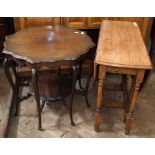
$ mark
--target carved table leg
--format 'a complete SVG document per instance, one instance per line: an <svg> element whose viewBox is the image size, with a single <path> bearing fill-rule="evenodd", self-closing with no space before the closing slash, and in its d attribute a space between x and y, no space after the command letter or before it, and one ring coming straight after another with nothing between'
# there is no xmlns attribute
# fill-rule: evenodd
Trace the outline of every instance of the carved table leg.
<svg viewBox="0 0 155 155"><path fill-rule="evenodd" d="M39 124L38 129L40 130L44 130L42 129L41 118L41 112L40 99L38 87L37 82L37 70L36 69L32 69L32 84L35 95L35 97L37 105L37 109L38 113Z"/></svg>
<svg viewBox="0 0 155 155"><path fill-rule="evenodd" d="M101 113L103 101L103 92L104 80L106 75L106 71L104 66L99 66L99 77L98 86L97 101L97 105L95 117L95 131L98 132L99 130L99 128L101 120Z"/></svg>
<svg viewBox="0 0 155 155"><path fill-rule="evenodd" d="M73 72L72 79L73 79L72 83L72 87L71 98L69 110L70 114L71 125L73 125L74 127L75 124L73 120L72 111L73 100L74 94L76 83L76 77L77 79L76 74L76 66L73 66L72 69L73 69L72 72Z"/></svg>
<svg viewBox="0 0 155 155"><path fill-rule="evenodd" d="M137 72L136 78L133 82L131 89L129 104L128 114L127 114L125 126L125 134L128 135L131 128L132 123L133 119L133 114L135 110L136 106L136 101L139 89L140 89L140 85L142 82L144 75L144 70L141 70Z"/></svg>

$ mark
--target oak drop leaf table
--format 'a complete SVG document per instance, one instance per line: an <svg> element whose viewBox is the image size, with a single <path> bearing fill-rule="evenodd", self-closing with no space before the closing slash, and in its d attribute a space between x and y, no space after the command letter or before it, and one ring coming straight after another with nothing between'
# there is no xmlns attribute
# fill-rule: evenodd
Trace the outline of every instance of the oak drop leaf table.
<svg viewBox="0 0 155 155"><path fill-rule="evenodd" d="M91 47L92 48L94 44L89 36L85 32L73 29L66 28L61 26L42 26L38 27L33 27L24 29L6 37L6 40L4 44L4 48L3 53L5 54L4 69L10 84L13 90L14 97L16 98L16 114L18 110L18 105L17 100L18 96L18 92L17 88L18 80L16 69L10 62L15 62L19 65L24 66L31 68L32 72L32 85L35 96L37 107L39 123L39 130L42 130L41 119L41 113L40 96L38 86L38 73L40 69L44 67L53 68L58 68L62 66L67 66L71 68L73 73L72 80L71 101L69 109L70 113L71 124L74 125L72 114L72 106L73 98L75 87L77 74L76 73L76 65L85 57ZM14 84L9 71L10 63L12 66L13 70L16 80Z"/></svg>
<svg viewBox="0 0 155 155"><path fill-rule="evenodd" d="M103 98L103 94L104 82L107 72L117 74L122 74L126 78L127 75L131 75L133 78L131 88L129 96L125 91L124 93L126 97L124 98L125 102L125 134L129 134L133 119L133 113L135 109L136 105L136 101L139 89L144 77L145 70L149 70L152 69L152 65L144 43L138 26L136 22L118 21L110 21L103 21L101 26L97 51L95 59L94 70L95 70L94 74L95 78L98 70L98 83L97 106L96 110L95 119L95 131L99 132L99 128L101 119L101 114L102 106L104 103Z"/></svg>

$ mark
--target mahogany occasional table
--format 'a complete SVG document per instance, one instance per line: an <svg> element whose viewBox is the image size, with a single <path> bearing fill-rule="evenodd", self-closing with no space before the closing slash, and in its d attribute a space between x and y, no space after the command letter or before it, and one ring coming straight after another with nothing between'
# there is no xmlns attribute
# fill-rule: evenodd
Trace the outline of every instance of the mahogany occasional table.
<svg viewBox="0 0 155 155"><path fill-rule="evenodd" d="M94 46L94 44L89 36L85 32L77 30L67 28L59 26L45 26L41 27L36 27L24 29L6 37L6 41L5 41L3 53L5 54L4 69L10 84L13 90L14 96L16 99L16 113L18 113L18 100L17 102L18 94L17 86L18 82L18 77L16 71L16 67L12 66L14 71L15 79L15 85L9 71L10 62L15 61L18 65L30 67L32 71L32 84L35 97L37 105L38 116L39 122L39 130L42 130L41 119L41 113L40 96L38 86L38 76L39 76L38 72L42 67L55 68L61 68L61 66L67 66L72 68L73 74L72 78L73 84L71 92L71 101L69 109L70 113L71 124L74 125L72 114L72 106L73 98L75 87L77 74L76 73L76 66L86 55L89 49Z"/></svg>
<svg viewBox="0 0 155 155"><path fill-rule="evenodd" d="M104 82L107 72L111 73L122 74L126 79L126 75L131 75L133 78L132 84L129 96L129 99L126 93L125 119L125 134L129 134L133 119L133 114L136 107L136 101L139 89L144 77L145 70L149 70L152 69L152 65L144 43L138 26L136 22L116 21L108 21L106 20L102 22L100 32L99 39L95 61L94 70L95 68L94 76L96 76L96 72L98 68L98 83L97 106L96 110L95 119L95 131L99 132L99 129L101 118L102 105L104 104L103 97Z"/></svg>

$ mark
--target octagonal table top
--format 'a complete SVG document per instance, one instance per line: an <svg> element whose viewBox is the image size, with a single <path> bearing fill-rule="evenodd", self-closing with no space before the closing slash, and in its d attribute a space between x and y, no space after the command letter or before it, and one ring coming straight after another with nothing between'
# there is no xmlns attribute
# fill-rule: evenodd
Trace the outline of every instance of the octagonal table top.
<svg viewBox="0 0 155 155"><path fill-rule="evenodd" d="M14 34L7 36L4 45L3 53L11 55L16 58L25 60L30 63L48 62L52 62L66 60L73 60L77 59L80 55L84 54L89 51L88 50L94 46L94 44L89 36L83 31L73 29L60 26L40 26L36 27L32 27L24 29L19 31Z"/></svg>

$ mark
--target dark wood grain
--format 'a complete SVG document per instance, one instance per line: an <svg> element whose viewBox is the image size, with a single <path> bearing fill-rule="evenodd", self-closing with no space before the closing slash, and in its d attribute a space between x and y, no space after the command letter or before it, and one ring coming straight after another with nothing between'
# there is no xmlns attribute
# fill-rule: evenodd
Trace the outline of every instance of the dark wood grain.
<svg viewBox="0 0 155 155"><path fill-rule="evenodd" d="M37 27L29 28L19 31L16 33L7 37L5 42L4 47L3 53L11 55L16 58L23 60L25 60L30 63L48 62L52 62L66 60L75 60L81 55L87 52L90 48L94 46L94 43L92 42L90 37L86 35L87 34L83 31L76 30L63 27L59 26L54 27L50 26L45 26L43 27Z"/></svg>
<svg viewBox="0 0 155 155"><path fill-rule="evenodd" d="M41 116L41 112L44 106L46 100L50 100L51 101L55 101L60 99L63 100L69 92L71 97L69 105L69 110L71 125L75 124L73 120L72 111L73 97L75 93L75 88L77 77L77 70L76 68L79 64L85 57L88 53L89 49L94 46L94 44L89 36L83 31L76 30L63 27L59 26L41 26L39 27L28 28L17 32L14 34L7 37L5 42L4 47L3 53L5 54L6 60L5 62L9 61L13 61L20 65L22 70L23 67L28 67L33 71L31 72L32 78L32 84L37 106L38 116L38 129L42 131ZM58 71L65 68L72 69L73 75L71 79L70 74L67 78L67 83L64 81L62 75L60 79L59 76L52 77L53 71L57 71L58 75L60 72ZM88 80L85 92L84 90L84 95L88 103L87 95L89 82L90 80L89 78ZM10 66L4 63L4 67L6 71L8 71ZM16 80L20 81L23 76L23 74L21 78L18 73ZM56 89L55 85L59 83L61 85L61 89L59 86ZM66 86L67 85L68 89L63 90L62 86ZM47 73L43 73L42 71L48 71ZM18 111L18 103L17 105L16 111ZM23 98L27 98L31 95L29 95ZM12 76L7 72L9 74L8 77ZM16 100L18 97L16 94ZM40 101L41 98L42 104ZM70 84L72 85L70 88ZM12 90L15 91L15 89Z"/></svg>

